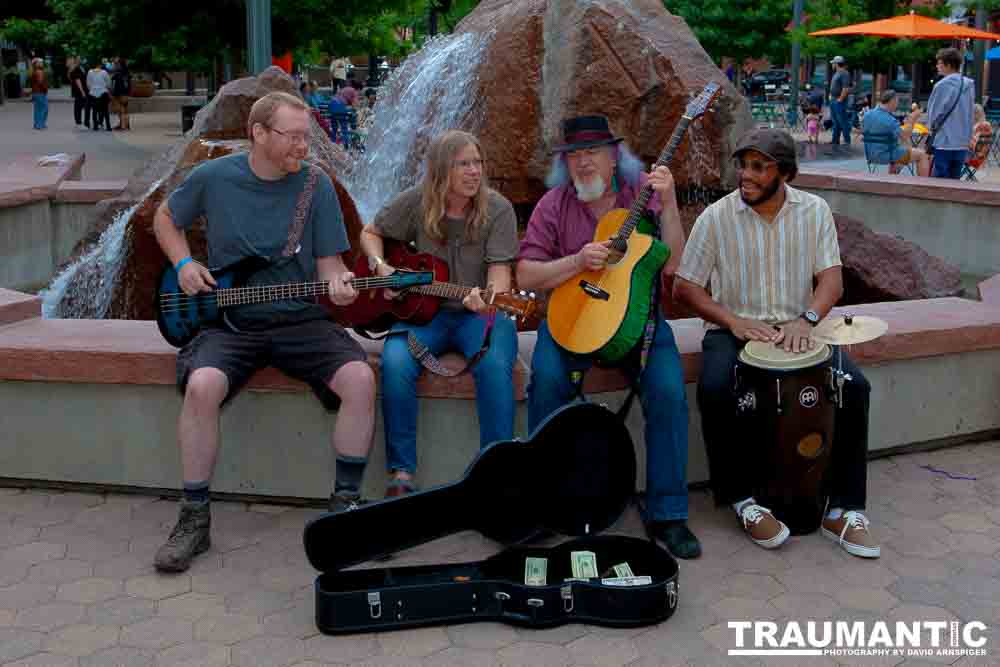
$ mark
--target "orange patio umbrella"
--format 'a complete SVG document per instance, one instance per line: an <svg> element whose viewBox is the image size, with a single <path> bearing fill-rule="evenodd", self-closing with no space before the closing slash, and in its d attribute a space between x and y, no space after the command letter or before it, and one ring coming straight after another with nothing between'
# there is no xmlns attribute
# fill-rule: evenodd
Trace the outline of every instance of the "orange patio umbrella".
<svg viewBox="0 0 1000 667"><path fill-rule="evenodd" d="M973 39L1000 40L1000 34L997 34L948 23L939 20L916 14L912 11L908 14L880 20L855 24L807 33L812 36L863 35L915 39Z"/></svg>

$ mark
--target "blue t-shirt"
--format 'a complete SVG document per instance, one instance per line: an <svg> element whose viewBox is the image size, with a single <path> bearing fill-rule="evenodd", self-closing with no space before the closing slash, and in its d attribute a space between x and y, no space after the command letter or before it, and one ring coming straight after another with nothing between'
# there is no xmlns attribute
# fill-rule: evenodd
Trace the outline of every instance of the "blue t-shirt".
<svg viewBox="0 0 1000 667"><path fill-rule="evenodd" d="M873 144L867 149L873 162L888 164L896 162L906 155L907 149L899 145L899 140L902 130L898 120L890 113L879 106L863 115L862 129L865 134L874 134L891 135L895 140L894 146L890 146L882 144Z"/></svg>
<svg viewBox="0 0 1000 667"><path fill-rule="evenodd" d="M250 168L247 153L238 153L199 163L170 197L167 204L176 227L187 230L203 214L207 220L206 233L209 267L224 268L250 256L274 260L272 264L252 275L247 285L273 285L317 281L316 258L339 255L350 248L340 206L332 182L323 170L315 166L309 167L319 172L311 205L299 246L291 257L281 257L294 216L294 211L306 181L306 168L276 181L266 181L257 177ZM264 329L275 324L327 318L326 310L310 298L232 307L226 313L235 327L255 330Z"/></svg>

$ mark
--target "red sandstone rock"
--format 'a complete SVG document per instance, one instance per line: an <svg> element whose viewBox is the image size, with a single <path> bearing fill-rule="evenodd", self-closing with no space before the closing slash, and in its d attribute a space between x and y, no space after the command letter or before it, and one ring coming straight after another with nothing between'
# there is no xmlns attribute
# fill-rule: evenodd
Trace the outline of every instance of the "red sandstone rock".
<svg viewBox="0 0 1000 667"><path fill-rule="evenodd" d="M668 13L659 0L637 0L629 3L588 0L485 0L457 26L456 33L496 31L479 70L475 94L477 126L466 128L479 136L489 157L490 178L494 185L516 204L533 205L544 192L544 179L550 160L548 150L560 140L560 121L567 116L596 112L608 116L612 127L644 161L652 162L659 156L690 99L712 80L723 85L723 94L716 111L693 125L675 157L673 171L679 185L733 186L728 157L737 138L752 126L748 106L705 52L683 20Z"/></svg>
<svg viewBox="0 0 1000 667"><path fill-rule="evenodd" d="M844 295L840 305L933 298L958 295L961 291L959 269L931 255L915 244L897 237L873 232L860 221L835 213L844 277Z"/></svg>

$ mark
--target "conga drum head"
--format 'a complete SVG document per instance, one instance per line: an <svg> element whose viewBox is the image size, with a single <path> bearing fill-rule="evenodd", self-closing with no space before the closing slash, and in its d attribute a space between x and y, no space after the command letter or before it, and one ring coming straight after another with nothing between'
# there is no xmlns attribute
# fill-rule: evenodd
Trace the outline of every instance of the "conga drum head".
<svg viewBox="0 0 1000 667"><path fill-rule="evenodd" d="M832 356L832 349L828 345L821 343L812 349L801 353L795 352L788 352L773 343L758 341L749 341L741 351L738 359L745 364L758 368L769 370L794 370L811 367L827 361Z"/></svg>

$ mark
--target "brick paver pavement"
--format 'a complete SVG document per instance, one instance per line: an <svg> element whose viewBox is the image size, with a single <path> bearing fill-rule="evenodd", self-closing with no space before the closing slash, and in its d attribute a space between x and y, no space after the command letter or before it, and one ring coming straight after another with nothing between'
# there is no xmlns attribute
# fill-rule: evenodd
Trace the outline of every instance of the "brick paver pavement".
<svg viewBox="0 0 1000 667"><path fill-rule="evenodd" d="M743 538L732 511L714 508L708 493L696 490L691 497L691 525L705 545L703 558L680 562L681 601L674 618L658 626L621 630L573 624L541 632L499 624L472 624L340 637L319 635L313 621L313 577L301 545L302 526L318 509L215 502L214 546L186 574L159 576L151 568L152 555L175 519L175 502L151 497L0 488L0 665L339 665L632 665L910 665L950 663L961 666L1000 664L993 628L1000 619L1000 445L993 442L876 460L869 464L869 518L882 543L883 558L872 562L852 557L818 534L793 538L778 551L764 551ZM933 656L934 663L900 657L738 657L726 655L735 645L735 633L726 623L740 620L838 620L883 621L978 620L988 624L988 657ZM497 546L475 533L462 533L402 553L393 561L400 564L477 560L496 552ZM641 535L637 513L630 509L611 532ZM923 466L976 480L953 478Z"/></svg>

